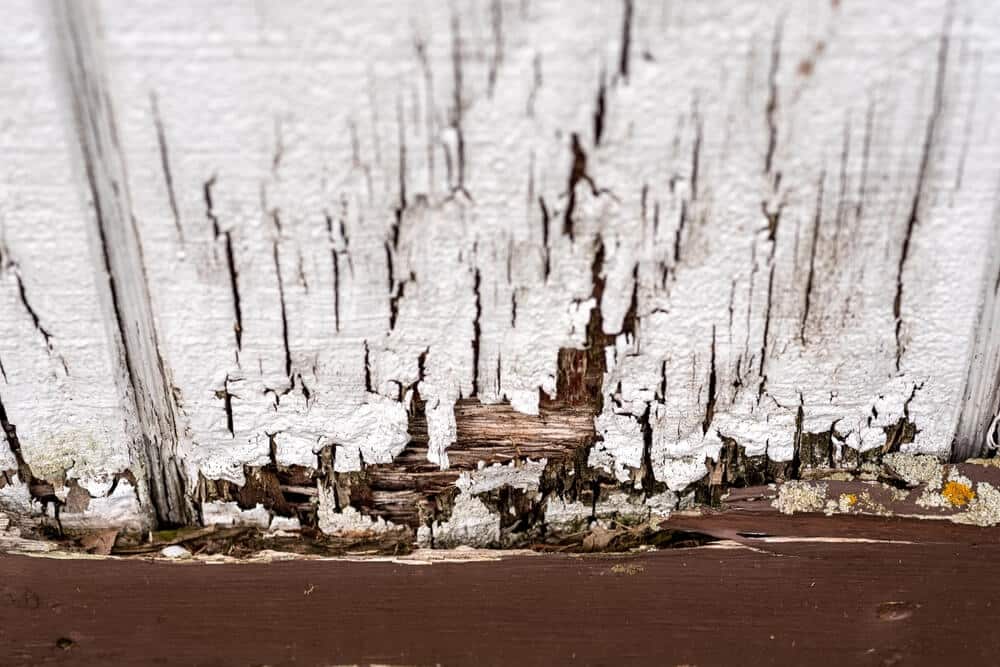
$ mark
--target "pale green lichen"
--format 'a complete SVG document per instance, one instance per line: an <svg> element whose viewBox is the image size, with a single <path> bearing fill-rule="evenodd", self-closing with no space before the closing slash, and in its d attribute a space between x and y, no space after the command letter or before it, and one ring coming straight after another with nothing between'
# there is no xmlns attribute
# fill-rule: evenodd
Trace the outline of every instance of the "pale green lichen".
<svg viewBox="0 0 1000 667"><path fill-rule="evenodd" d="M936 490L929 488L925 488L915 503L919 506L928 509L949 509L951 506L947 499Z"/></svg>
<svg viewBox="0 0 1000 667"><path fill-rule="evenodd" d="M917 455L902 453L892 453L886 455L883 460L887 467L911 486L926 484L928 489L937 491L941 486L944 467L936 457L929 455Z"/></svg>
<svg viewBox="0 0 1000 667"><path fill-rule="evenodd" d="M65 484L67 479L75 479L95 497L104 495L113 484L114 476L112 472L126 469L130 463L124 453L112 447L109 439L100 437L87 430L74 430L45 436L23 444L24 455L35 477L57 485Z"/></svg>
<svg viewBox="0 0 1000 667"><path fill-rule="evenodd" d="M984 527L997 525L1000 521L1000 490L985 482L980 482L976 487L975 496L968 505L968 510L952 517L951 520L957 523L970 524Z"/></svg>
<svg viewBox="0 0 1000 667"><path fill-rule="evenodd" d="M812 483L800 481L789 481L779 486L777 498L772 502L772 506L785 514L793 514L797 512L819 512L824 511L826 504L826 497L827 485L822 483Z"/></svg>

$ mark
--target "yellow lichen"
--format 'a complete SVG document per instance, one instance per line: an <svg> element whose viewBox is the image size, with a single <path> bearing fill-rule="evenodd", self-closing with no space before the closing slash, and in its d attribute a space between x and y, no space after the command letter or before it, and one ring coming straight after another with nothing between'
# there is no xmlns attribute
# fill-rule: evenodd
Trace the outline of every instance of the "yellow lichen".
<svg viewBox="0 0 1000 667"><path fill-rule="evenodd" d="M944 486L941 495L953 505L961 507L966 505L974 499L976 495L970 486L956 481L949 481Z"/></svg>
<svg viewBox="0 0 1000 667"><path fill-rule="evenodd" d="M845 498L846 502L850 507L856 504L858 499L856 494L850 493L849 494L845 494Z"/></svg>

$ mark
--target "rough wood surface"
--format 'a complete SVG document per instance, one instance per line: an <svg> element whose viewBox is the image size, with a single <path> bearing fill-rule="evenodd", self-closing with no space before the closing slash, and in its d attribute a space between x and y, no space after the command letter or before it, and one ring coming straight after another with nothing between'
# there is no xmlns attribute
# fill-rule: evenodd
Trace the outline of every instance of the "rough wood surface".
<svg viewBox="0 0 1000 667"><path fill-rule="evenodd" d="M5 511L62 530L220 522L261 523L291 512L333 532L382 529L387 518L433 541L492 541L498 511L538 526L594 517L599 502L628 502L646 512L665 512L695 489L734 478L719 461L746 461L776 480L817 463L856 469L892 451L961 457L988 453L1000 408L998 185L1000 181L1000 15L986 3L814 1L800 2L517 1L313 3L33 2L11 2L0 51L5 189L0 208L0 497ZM271 489L257 510L249 484ZM522 516L521 496L544 497Z"/></svg>

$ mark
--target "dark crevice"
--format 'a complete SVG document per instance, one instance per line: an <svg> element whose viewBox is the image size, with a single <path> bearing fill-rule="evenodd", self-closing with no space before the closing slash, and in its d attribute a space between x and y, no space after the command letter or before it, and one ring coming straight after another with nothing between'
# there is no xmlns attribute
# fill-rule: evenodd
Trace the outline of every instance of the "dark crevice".
<svg viewBox="0 0 1000 667"><path fill-rule="evenodd" d="M280 117L274 117L274 130L275 144L271 166L272 174L277 174L284 156L284 148L282 125Z"/></svg>
<svg viewBox="0 0 1000 667"><path fill-rule="evenodd" d="M28 299L25 286L19 272L15 270L14 274L18 289L19 298L22 304L32 321L34 327L44 339L46 347L51 354L53 349L50 332L43 326L37 313L31 305Z"/></svg>
<svg viewBox="0 0 1000 667"><path fill-rule="evenodd" d="M383 244L386 258L388 288L391 294L395 286L393 251L388 241Z"/></svg>
<svg viewBox="0 0 1000 667"><path fill-rule="evenodd" d="M285 373L288 378L292 380L292 359L289 342L289 330L283 280L280 263L278 242L276 241L272 245L274 263L276 274L280 307L280 311L282 330L282 339L284 351L284 363Z"/></svg>
<svg viewBox="0 0 1000 667"><path fill-rule="evenodd" d="M406 176L407 164L407 154L404 119L401 101L397 101L397 116L399 152L398 160L399 164L398 179L399 201L394 213L394 222L391 226L392 247L397 250L403 217L408 205L407 198Z"/></svg>
<svg viewBox="0 0 1000 667"><path fill-rule="evenodd" d="M643 183L641 190L640 203L640 219L642 223L641 228L643 235L645 235L647 227L648 199L649 191L649 187L647 183Z"/></svg>
<svg viewBox="0 0 1000 667"><path fill-rule="evenodd" d="M238 351L242 349L242 335L243 329L241 301L236 264L231 231L227 230L224 234L225 251L228 270L234 310L234 333Z"/></svg>
<svg viewBox="0 0 1000 667"><path fill-rule="evenodd" d="M765 174L771 175L777 140L777 128L776 115L778 107L777 73L780 65L780 52L783 28L783 18L777 25L772 41L771 60L768 75L768 97L765 109L765 116L767 128L767 146L765 158Z"/></svg>
<svg viewBox="0 0 1000 667"><path fill-rule="evenodd" d="M214 212L214 206L212 193L212 189L216 182L216 176L214 173L203 185L203 198L205 206L207 219L210 221L213 233L213 238L217 240L222 235L218 218Z"/></svg>
<svg viewBox="0 0 1000 667"><path fill-rule="evenodd" d="M170 165L164 125L159 111L156 93L150 93L152 113L157 136L161 165L167 190L169 204L180 241L184 242L184 235L179 213Z"/></svg>
<svg viewBox="0 0 1000 667"><path fill-rule="evenodd" d="M771 246L769 257L773 260L776 247L777 232L781 221L781 217L784 207L784 203L779 204L776 210L772 211L769 209L766 202L762 202L762 211L767 221L768 240L775 244Z"/></svg>
<svg viewBox="0 0 1000 667"><path fill-rule="evenodd" d="M480 321L482 313L481 294L480 290L481 286L481 277L479 269L475 269L473 288L475 300L475 314L473 322L472 361L472 396L478 396L479 374L479 365L481 341L481 326Z"/></svg>
<svg viewBox="0 0 1000 667"><path fill-rule="evenodd" d="M333 294L334 306L335 328L336 333L340 331L340 275L339 254L333 243L333 226L331 217L327 214L325 217L328 236L331 246L331 256L333 275ZM341 222L341 236L344 236L343 222ZM345 248L346 246L346 236L345 239Z"/></svg>
<svg viewBox="0 0 1000 667"><path fill-rule="evenodd" d="M815 262L819 237L819 231L821 223L824 191L825 172L821 172L818 184L817 202L815 211L808 274L806 283L803 313L800 329L800 341L802 345L806 346L806 338L805 333L810 311L812 295L814 284Z"/></svg>
<svg viewBox="0 0 1000 667"><path fill-rule="evenodd" d="M603 73L602 73L599 84L595 107L595 111L593 115L593 125L594 143L595 147L600 145L604 128L604 119L606 107L606 86Z"/></svg>
<svg viewBox="0 0 1000 667"><path fill-rule="evenodd" d="M53 504L55 521L58 527L59 509L63 503L55 494L54 486L45 480L37 478L33 474L30 466L25 459L15 425L11 423L1 398L0 400L0 425L9 448L17 464L17 473L20 481L28 486L29 493L34 500L44 505L49 503Z"/></svg>
<svg viewBox="0 0 1000 667"><path fill-rule="evenodd" d="M563 232L572 242L574 238L574 226L573 215L576 203L576 185L582 181L589 185L594 196L599 194L595 184L587 172L587 157L581 145L577 133L572 133L571 138L571 148L573 159L569 175L567 193L568 199L563 219Z"/></svg>
<svg viewBox="0 0 1000 667"><path fill-rule="evenodd" d="M233 394L230 393L228 386L230 379L227 373L224 382L223 389L216 392L216 397L223 401L223 405L226 416L227 429L232 437L235 437L233 412L232 407L232 402Z"/></svg>
<svg viewBox="0 0 1000 667"><path fill-rule="evenodd" d="M883 427L886 439L881 451L883 454L900 451L902 444L913 443L919 431L910 417L909 407L917 392L923 388L924 384L914 385L909 396L905 401L903 407L903 415L893 424Z"/></svg>
<svg viewBox="0 0 1000 667"><path fill-rule="evenodd" d="M405 295L407 284L417 281L415 275L411 272L408 279L402 281L397 284L394 291L390 297L390 316L389 327L390 331L394 329L398 318L399 310L399 302Z"/></svg>
<svg viewBox="0 0 1000 667"><path fill-rule="evenodd" d="M502 397L501 372L502 365L501 360L501 354L498 352L496 367L496 391L498 397Z"/></svg>
<svg viewBox="0 0 1000 667"><path fill-rule="evenodd" d="M902 319L901 310L903 295L903 277L906 264L908 260L913 233L918 221L923 200L927 173L936 135L937 125L943 106L943 91L947 65L947 57L949 40L948 31L951 16L949 12L941 38L938 52L934 94L931 111L927 121L914 193L905 229L897 272L896 291L893 303L893 313L895 321L895 333L896 351L895 368L899 372L904 348L902 341Z"/></svg>
<svg viewBox="0 0 1000 667"><path fill-rule="evenodd" d="M765 374L765 367L767 356L768 342L771 320L771 316L773 297L773 288L775 269L773 262L772 262L769 274L767 293L767 302L765 314L765 320L761 344L758 374L760 377L760 383L758 389L758 403L766 389L767 376Z"/></svg>
<svg viewBox="0 0 1000 667"><path fill-rule="evenodd" d="M633 8L633 0L623 0L624 5L623 10L623 15L621 45L619 60L619 74L627 83L629 77L630 55L632 36Z"/></svg>
<svg viewBox="0 0 1000 667"><path fill-rule="evenodd" d="M364 357L364 382L366 393L374 393L372 381L370 359L370 349L367 340L363 341Z"/></svg>
<svg viewBox="0 0 1000 667"><path fill-rule="evenodd" d="M703 422L703 435L707 434L710 426L714 418L716 402L717 380L716 357L716 328L713 324L712 333L712 340L710 352L710 368L705 416Z"/></svg>
<svg viewBox="0 0 1000 667"><path fill-rule="evenodd" d="M803 440L804 410L804 399L803 394L799 391L799 403L797 407L795 425L795 433L793 443L793 456L791 464L791 473L793 477L798 478L801 465L801 453Z"/></svg>
<svg viewBox="0 0 1000 667"><path fill-rule="evenodd" d="M629 307L623 318L621 331L618 334L626 334L634 338L636 334L638 319L638 299L639 279L638 270L639 266L637 262L633 267L632 278L632 283L633 287Z"/></svg>
<svg viewBox="0 0 1000 667"><path fill-rule="evenodd" d="M676 275L676 266L680 263L683 234L687 223L688 215L688 205L687 201L682 201L681 204L678 224L675 233L673 249L674 265L674 272Z"/></svg>
<svg viewBox="0 0 1000 667"><path fill-rule="evenodd" d="M242 314L241 301L231 231L227 230L224 234L220 231L219 221L213 210L212 188L217 180L214 174L209 180L204 183L203 192L206 209L206 215L212 226L214 237L217 241L220 235L224 236L224 245L235 317L234 332L237 350L242 350Z"/></svg>
<svg viewBox="0 0 1000 667"><path fill-rule="evenodd" d="M551 265L551 250L549 245L550 227L550 217L549 212L543 197L539 196L538 201L542 218L542 234L544 258L543 266L545 282L547 282L550 273Z"/></svg>
<svg viewBox="0 0 1000 667"><path fill-rule="evenodd" d="M512 329L516 327L517 317L517 295L516 291L511 291L511 315L510 324Z"/></svg>
<svg viewBox="0 0 1000 667"><path fill-rule="evenodd" d="M698 190L700 159L701 149L703 137L703 122L697 111L697 105L692 115L695 127L695 137L692 148L690 175L690 198L692 202L698 200Z"/></svg>

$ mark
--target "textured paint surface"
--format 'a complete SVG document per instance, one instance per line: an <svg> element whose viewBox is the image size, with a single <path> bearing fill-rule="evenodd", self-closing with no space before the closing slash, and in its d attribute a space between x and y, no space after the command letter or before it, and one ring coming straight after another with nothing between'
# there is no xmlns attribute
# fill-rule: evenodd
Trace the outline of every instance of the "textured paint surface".
<svg viewBox="0 0 1000 667"><path fill-rule="evenodd" d="M681 492L705 476L727 440L775 462L796 460L803 434L829 434L835 464L854 451L900 448L888 434L903 422L915 428L901 450L948 457L956 440L971 453L997 411L996 295L1000 166L1000 19L986 4L822 2L482 2L456 3L171 3L15 4L2 48L4 193L0 205L0 398L19 441L0 449L0 467L16 472L20 458L65 499L73 479L96 500L130 467L146 514L167 523L185 520L201 479L246 483L246 466L319 466L318 453L332 446L336 474L394 462L407 445L414 397L424 402L430 463L446 469L457 434L455 402L469 398L537 415L541 397L556 394L559 350L606 343L603 398L587 463L630 487L646 465L664 492ZM462 476L455 515L492 532L491 511L473 494L493 468ZM322 502L323 525L337 531L371 521ZM204 505L194 513L229 521L256 510ZM570 504L552 497L547 514Z"/></svg>

